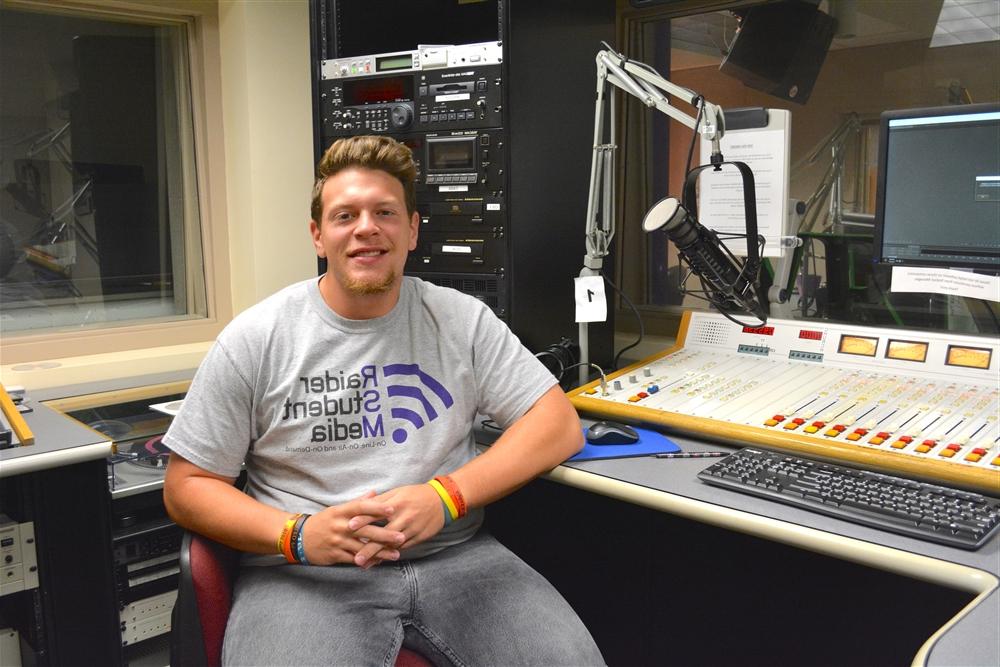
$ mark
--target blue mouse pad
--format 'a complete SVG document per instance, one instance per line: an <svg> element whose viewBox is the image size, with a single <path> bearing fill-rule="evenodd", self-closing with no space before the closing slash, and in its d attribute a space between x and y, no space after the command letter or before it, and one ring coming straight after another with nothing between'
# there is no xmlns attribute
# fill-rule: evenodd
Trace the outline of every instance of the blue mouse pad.
<svg viewBox="0 0 1000 667"><path fill-rule="evenodd" d="M585 441L584 448L574 456L567 460L571 461L578 461L647 456L660 453L670 453L680 451L680 447L660 433L643 428L633 427L639 435L639 439L636 443L624 445L596 445ZM583 428L585 435L588 428Z"/></svg>

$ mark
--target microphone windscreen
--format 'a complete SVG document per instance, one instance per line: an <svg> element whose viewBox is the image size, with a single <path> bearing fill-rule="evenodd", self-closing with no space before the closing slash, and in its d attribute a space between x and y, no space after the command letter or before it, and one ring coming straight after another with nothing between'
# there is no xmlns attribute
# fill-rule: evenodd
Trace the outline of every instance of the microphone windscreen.
<svg viewBox="0 0 1000 667"><path fill-rule="evenodd" d="M642 225L644 232L654 232L666 226L670 226L671 221L678 217L682 218L687 212L680 206L680 202L675 197L667 197L654 204L646 214L643 220Z"/></svg>

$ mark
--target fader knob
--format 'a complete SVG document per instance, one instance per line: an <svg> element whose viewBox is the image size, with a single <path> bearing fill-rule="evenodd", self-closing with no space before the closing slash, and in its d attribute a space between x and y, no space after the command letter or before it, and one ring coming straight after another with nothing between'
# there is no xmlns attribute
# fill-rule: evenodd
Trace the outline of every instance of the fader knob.
<svg viewBox="0 0 1000 667"><path fill-rule="evenodd" d="M403 129L409 127L412 121L413 115L412 109L406 105L396 105L391 108L390 113L390 118L393 129Z"/></svg>

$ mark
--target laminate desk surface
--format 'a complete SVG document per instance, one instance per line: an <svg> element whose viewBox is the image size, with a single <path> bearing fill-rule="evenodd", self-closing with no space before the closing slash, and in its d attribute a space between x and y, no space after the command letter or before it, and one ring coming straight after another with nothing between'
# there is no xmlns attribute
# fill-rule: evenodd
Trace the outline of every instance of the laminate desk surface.
<svg viewBox="0 0 1000 667"><path fill-rule="evenodd" d="M914 664L945 665L1000 665L1000 536L995 536L979 550L968 551L911 538L699 482L696 474L719 459L707 458L669 459L639 457L565 463L546 475L549 479L613 498L725 528L970 593L976 597L964 609L930 637L913 660ZM736 451L734 447L670 435L684 451ZM496 433L476 433L484 444L495 439Z"/></svg>
<svg viewBox="0 0 1000 667"><path fill-rule="evenodd" d="M0 450L0 478L105 458L112 453L112 443L106 436L75 421L36 401L32 401L33 411L24 415L25 420L35 436L34 444Z"/></svg>

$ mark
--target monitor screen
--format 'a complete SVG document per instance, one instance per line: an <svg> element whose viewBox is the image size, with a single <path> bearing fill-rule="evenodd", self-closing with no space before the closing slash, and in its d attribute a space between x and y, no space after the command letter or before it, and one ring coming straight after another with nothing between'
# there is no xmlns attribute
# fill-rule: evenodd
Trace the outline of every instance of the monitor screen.
<svg viewBox="0 0 1000 667"><path fill-rule="evenodd" d="M884 264L938 267L964 267L1000 273L1000 104L973 105L883 112L881 119L878 180L875 219L876 260Z"/></svg>

